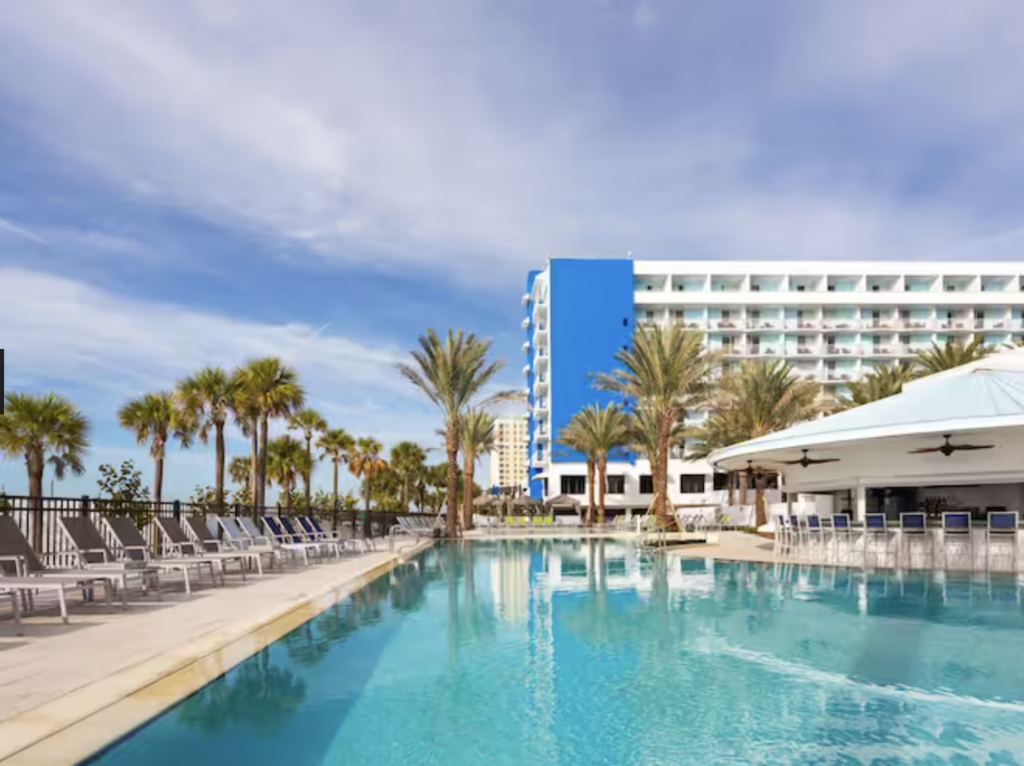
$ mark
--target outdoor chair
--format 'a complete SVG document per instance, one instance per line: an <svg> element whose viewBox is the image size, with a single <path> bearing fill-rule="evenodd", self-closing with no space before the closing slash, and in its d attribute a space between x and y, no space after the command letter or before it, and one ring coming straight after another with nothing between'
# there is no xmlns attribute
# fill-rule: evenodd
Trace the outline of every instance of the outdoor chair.
<svg viewBox="0 0 1024 766"><path fill-rule="evenodd" d="M942 543L942 561L943 569L947 568L948 547L952 543L954 547L959 547L966 551L968 559L968 569L974 569L974 562L971 523L971 516L969 512L943 512Z"/></svg>
<svg viewBox="0 0 1024 766"><path fill-rule="evenodd" d="M342 545L337 540L315 539L308 534L304 526L294 521L291 517L283 516L278 516L277 520L280 524L284 532L291 536L291 541L315 545L318 557L322 557L323 554L333 552L336 558L340 558Z"/></svg>
<svg viewBox="0 0 1024 766"><path fill-rule="evenodd" d="M881 539L883 554L888 555L890 542L893 538L893 533L889 528L885 514L879 513L870 513L865 515L865 524L863 538L863 565L867 567L869 554L872 548L875 548L877 554L877 547L874 543Z"/></svg>
<svg viewBox="0 0 1024 766"><path fill-rule="evenodd" d="M262 574L262 556L269 556L272 568L282 562L283 550L272 545L270 540L260 537L255 540L241 527L239 522L242 517L236 518L211 514L211 518L217 523L225 538L217 541L219 549L226 553L243 553L254 557L260 574Z"/></svg>
<svg viewBox="0 0 1024 766"><path fill-rule="evenodd" d="M988 514L986 533L985 555L986 569L990 568L990 558L995 544L1004 544L1009 543L1011 554L1011 570L1016 570L1018 558L1017 554L1019 517L1018 512L1006 511L993 511Z"/></svg>
<svg viewBox="0 0 1024 766"><path fill-rule="evenodd" d="M915 545L919 548L923 547L924 558L931 559L932 555L931 538L927 529L925 513L921 512L905 512L900 514L900 528L898 537L897 558L897 566L902 569L903 553L906 549L908 561L908 568L913 569L913 553Z"/></svg>
<svg viewBox="0 0 1024 766"><path fill-rule="evenodd" d="M203 519L198 517L185 517L185 527L174 517L156 517L155 522L162 535L162 552L165 557L199 557L227 563L233 561L238 563L243 582L246 577L246 570L250 564L255 564L258 575L263 575L262 558L267 552L238 549L223 545L221 541L215 538Z"/></svg>
<svg viewBox="0 0 1024 766"><path fill-rule="evenodd" d="M836 564L841 563L840 550L840 542L842 541L845 545L846 554L852 553L854 547L853 530L851 524L851 519L849 515L844 513L839 513L832 516L831 536L832 554L832 562Z"/></svg>
<svg viewBox="0 0 1024 766"><path fill-rule="evenodd" d="M319 551L319 546L293 541L284 531L277 522L277 518L266 516L261 517L265 532L261 534L252 519L243 516L238 518L243 531L255 540L269 541L271 545L302 559L304 565L309 566L309 551Z"/></svg>
<svg viewBox="0 0 1024 766"><path fill-rule="evenodd" d="M791 553L793 549L793 543L790 532L790 526L787 522L785 516L781 514L776 514L773 518L773 522L775 537L773 547L773 553L777 556Z"/></svg>
<svg viewBox="0 0 1024 766"><path fill-rule="evenodd" d="M806 517L805 526L806 553L809 559L824 558L824 553L826 549L825 540L825 531L822 525L821 518L816 514L811 514Z"/></svg>
<svg viewBox="0 0 1024 766"><path fill-rule="evenodd" d="M79 568L85 570L100 570L120 573L122 577L121 583L126 588L129 575L138 579L145 594L152 586L158 600L162 599L160 588L160 568L143 562L131 561L117 561L107 546L100 532L89 518L84 516L61 517L58 521Z"/></svg>
<svg viewBox="0 0 1024 766"><path fill-rule="evenodd" d="M130 518L121 516L119 517L105 517L103 521L116 542L115 551L120 551L123 560L158 567L163 571L176 571L181 573L184 581L186 595L191 595L191 587L189 569L196 569L198 573L205 567L210 572L211 581L215 584L219 572L222 584L225 583L222 562L196 557L170 559L154 557L148 544Z"/></svg>
<svg viewBox="0 0 1024 766"><path fill-rule="evenodd" d="M350 538L342 538L339 532L329 532L325 530L319 520L314 517L310 516L308 520L314 529L319 533L329 539L333 536L334 539L345 540L355 548L361 548L363 552L369 552L371 549L372 539L368 541L367 539L354 536Z"/></svg>
<svg viewBox="0 0 1024 766"><path fill-rule="evenodd" d="M127 608L124 574L117 572L103 572L85 569L63 568L47 568L30 545L13 517L0 514L0 589L20 592L28 610L33 609L33 592L38 591L51 591L57 594L63 623L68 623L66 591L81 588L83 592L83 599L88 600L93 586L97 583L103 585L108 605L116 586L121 585L121 602L123 610Z"/></svg>
<svg viewBox="0 0 1024 766"><path fill-rule="evenodd" d="M359 548L360 541L355 538L342 539L339 535L328 533L317 524L314 518L306 516L299 516L296 520L306 535L307 538L313 541L319 541L336 545L339 549L339 555L342 549L348 547L355 551Z"/></svg>

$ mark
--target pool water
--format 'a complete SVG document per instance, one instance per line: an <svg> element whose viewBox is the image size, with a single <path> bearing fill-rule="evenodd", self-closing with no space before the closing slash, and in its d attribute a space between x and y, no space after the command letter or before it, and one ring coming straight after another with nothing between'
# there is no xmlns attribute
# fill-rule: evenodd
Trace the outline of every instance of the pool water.
<svg viewBox="0 0 1024 766"><path fill-rule="evenodd" d="M533 540L437 546L303 626L97 757L102 766L394 764L933 764L1024 764L1024 610L1016 578L871 573L807 567L640 558L629 542Z"/></svg>

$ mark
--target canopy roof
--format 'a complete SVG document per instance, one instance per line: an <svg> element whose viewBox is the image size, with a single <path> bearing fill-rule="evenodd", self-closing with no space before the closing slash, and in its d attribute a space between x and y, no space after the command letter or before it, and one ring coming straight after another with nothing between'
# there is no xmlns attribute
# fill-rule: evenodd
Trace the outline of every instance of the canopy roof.
<svg viewBox="0 0 1024 766"><path fill-rule="evenodd" d="M801 450L844 445L872 440L935 434L953 434L1024 426L1024 349L1005 353L915 382L898 395L716 451L708 458L715 467L731 470L744 468L748 460L756 461L770 457L777 460L799 458Z"/></svg>

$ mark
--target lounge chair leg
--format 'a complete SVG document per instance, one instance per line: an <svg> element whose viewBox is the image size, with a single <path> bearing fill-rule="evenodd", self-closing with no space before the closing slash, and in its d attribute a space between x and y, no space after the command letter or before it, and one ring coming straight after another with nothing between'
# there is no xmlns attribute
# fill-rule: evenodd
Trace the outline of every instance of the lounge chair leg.
<svg viewBox="0 0 1024 766"><path fill-rule="evenodd" d="M60 611L63 624L67 625L69 623L66 600L66 591L61 587L57 592L58 596Z"/></svg>
<svg viewBox="0 0 1024 766"><path fill-rule="evenodd" d="M24 631L21 614L21 609L20 594L15 591L9 591L12 603L12 614L15 632L15 636L24 636Z"/></svg>
<svg viewBox="0 0 1024 766"><path fill-rule="evenodd" d="M189 572L187 567L183 567L181 570L184 578L186 596L191 596L191 592ZM158 588L158 593L160 592Z"/></svg>
<svg viewBox="0 0 1024 766"><path fill-rule="evenodd" d="M122 606L123 611L127 611L127 594L128 590L127 581L127 574L123 574L121 577L120 586Z"/></svg>

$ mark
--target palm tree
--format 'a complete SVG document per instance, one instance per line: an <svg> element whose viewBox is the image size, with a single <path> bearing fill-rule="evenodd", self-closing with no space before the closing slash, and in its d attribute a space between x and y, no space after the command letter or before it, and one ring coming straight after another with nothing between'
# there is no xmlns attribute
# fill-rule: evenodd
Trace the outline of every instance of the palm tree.
<svg viewBox="0 0 1024 766"><path fill-rule="evenodd" d="M303 447L302 443L290 436L286 435L269 442L268 453L267 478L271 481L278 484L284 497L284 504L285 510L290 512L292 508L292 493L297 481L297 477L302 475L311 468L311 458Z"/></svg>
<svg viewBox="0 0 1024 766"><path fill-rule="evenodd" d="M595 383L599 389L619 393L634 411L643 411L651 426L655 428L657 441L656 460L652 460L654 487L653 509L662 525L672 524L668 496L668 469L669 443L678 424L685 420L687 412L702 405L706 400L714 357L704 348L704 335L690 331L679 325L673 325L666 330L658 326L638 329L634 336L632 348L621 351L615 356L621 368L609 374L598 375Z"/></svg>
<svg viewBox="0 0 1024 766"><path fill-rule="evenodd" d="M475 463L482 454L489 452L493 449L495 440L495 417L481 410L470 410L462 420L462 430L460 436L460 445L464 462L463 525L464 532L473 529L473 519L474 481Z"/></svg>
<svg viewBox="0 0 1024 766"><path fill-rule="evenodd" d="M321 435L316 447L321 450L320 456L321 460L329 459L333 464L333 505L332 503L334 528L337 529L339 465L347 463L355 446L355 440L342 428L332 429Z"/></svg>
<svg viewBox="0 0 1024 766"><path fill-rule="evenodd" d="M448 467L447 485L448 503L447 531L450 538L458 535L457 514L459 440L464 414L471 408L484 389L505 366L501 361L490 362L488 357L492 344L471 333L449 331L444 341L431 328L425 336L419 337L420 348L411 353L413 364L398 364L398 371L429 398L441 412L444 419L445 445ZM515 396L514 392L502 392L475 404L483 406L490 402Z"/></svg>
<svg viewBox="0 0 1024 766"><path fill-rule="evenodd" d="M31 536L33 545L38 551L42 543L43 481L45 467L48 463L53 469L55 478L61 481L69 470L75 476L84 474L83 457L89 446L89 424L83 414L71 403L53 392L40 396L10 392L5 395L5 411L0 416L0 450L11 459L24 459L28 474L29 493L32 510L32 525Z"/></svg>
<svg viewBox="0 0 1024 766"><path fill-rule="evenodd" d="M350 454L349 467L352 474L364 481L365 510L369 519L372 479L387 468L387 463L379 456L383 448L381 443L369 437L362 437L357 440L355 448Z"/></svg>
<svg viewBox="0 0 1024 766"><path fill-rule="evenodd" d="M194 375L179 382L177 388L178 402L198 429L198 438L203 445L207 444L210 430L214 429L216 458L215 502L218 508L223 508L226 458L224 428L237 396L237 380L222 368L206 367Z"/></svg>
<svg viewBox="0 0 1024 766"><path fill-rule="evenodd" d="M603 524L605 520L605 503L607 476L607 467L610 454L616 449L626 446L631 440L631 420L620 406L612 404L603 406L599 404L595 406L588 406L574 416L567 430L571 440L576 436L580 436L580 443L587 447L584 453L591 457L587 464L593 462L596 469L596 484L598 488L597 513L598 523ZM593 475L588 478L591 486L590 495L590 502L593 509ZM590 514L592 523L593 510ZM588 474L591 470L588 464Z"/></svg>
<svg viewBox="0 0 1024 766"><path fill-rule="evenodd" d="M934 340L928 350L915 352L916 362L921 374L927 375L955 368L984 358L992 354L995 349L985 345L983 338L976 338L966 345L958 341L950 341L940 347Z"/></svg>
<svg viewBox="0 0 1024 766"><path fill-rule="evenodd" d="M251 459L246 457L234 457L228 465L228 473L233 483L242 487L243 490L248 491L251 487Z"/></svg>
<svg viewBox="0 0 1024 766"><path fill-rule="evenodd" d="M255 507L265 506L267 472L269 419L273 417L287 417L304 405L305 392L299 382L296 371L276 357L265 357L253 361L238 371L244 409L251 409L257 413L259 450L256 482L254 486Z"/></svg>
<svg viewBox="0 0 1024 766"><path fill-rule="evenodd" d="M158 507L161 502L166 448L172 439L179 439L182 448L187 449L194 434L194 423L190 421L187 414L176 407L175 396L169 392L159 392L146 394L129 402L119 410L119 420L122 427L135 432L138 446L150 445L150 454L155 464L154 499Z"/></svg>
<svg viewBox="0 0 1024 766"><path fill-rule="evenodd" d="M311 472L313 463L312 454L312 439L315 434L323 434L328 428L327 422L317 411L307 408L299 411L292 415L289 422L289 428L302 431L305 440L308 463L310 467L303 475L306 509L310 509L311 495Z"/></svg>
<svg viewBox="0 0 1024 766"><path fill-rule="evenodd" d="M914 379L914 369L909 365L898 364L892 367L885 365L879 366L859 379L848 384L850 395L839 397L838 403L841 410L849 409L896 395L902 392L904 385Z"/></svg>
<svg viewBox="0 0 1024 766"><path fill-rule="evenodd" d="M242 372L241 368L235 371L233 379L236 383L235 396L231 406L235 421L244 436L250 439L249 474L249 481L247 485L250 503L255 510L256 506L255 489L258 482L259 468L259 409L247 393L242 380Z"/></svg>
<svg viewBox="0 0 1024 766"><path fill-rule="evenodd" d="M402 484L400 502L403 512L407 512L409 507L411 485L419 477L423 470L426 457L425 450L416 443L406 441L398 444L393 447L390 454L392 468L398 473L401 478Z"/></svg>
<svg viewBox="0 0 1024 766"><path fill-rule="evenodd" d="M584 456L587 469L587 483L588 503L585 523L588 527L593 523L595 504L595 497L594 488L597 458L590 436L577 420L578 414L569 424L559 432L556 442Z"/></svg>
<svg viewBox="0 0 1024 766"><path fill-rule="evenodd" d="M777 360L770 362L743 362L737 371L726 374L720 381L718 389L711 400L712 408L710 430L737 442L758 438L814 418L820 414L825 406L818 383L797 378L790 364ZM755 472L757 526L766 524L763 502L763 495L767 480L766 471L759 470Z"/></svg>
<svg viewBox="0 0 1024 766"><path fill-rule="evenodd" d="M663 448L658 416L656 412L649 408L641 406L634 409L629 417L628 442L632 450L646 457L652 469L660 463L663 449L669 455L673 448L681 447L685 442L686 432L682 422L673 424ZM652 507L657 503L658 486L655 481L655 497ZM665 487L666 495L667 499L667 487Z"/></svg>

